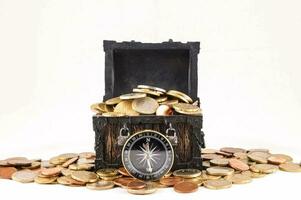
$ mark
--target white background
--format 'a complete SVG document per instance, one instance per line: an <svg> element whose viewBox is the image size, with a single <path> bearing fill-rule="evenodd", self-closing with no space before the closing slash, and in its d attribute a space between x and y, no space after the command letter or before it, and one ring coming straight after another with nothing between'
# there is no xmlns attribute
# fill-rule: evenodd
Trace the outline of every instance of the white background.
<svg viewBox="0 0 301 200"><path fill-rule="evenodd" d="M234 146L248 148L267 148L276 153L286 153L294 156L296 162L301 161L301 128L300 124L301 104L301 61L300 56L301 36L301 2L297 0L229 0L225 1L209 0L187 1L131 0L126 1L100 0L25 0L0 0L0 159L12 156L26 156L30 158L48 158L59 153L70 152L93 151L94 135L92 128L92 113L89 108L90 104L101 100L104 93L104 55L101 40L108 39L120 41L133 40L148 42L162 42L171 38L176 41L201 41L201 49L199 57L199 95L204 113L204 128L208 147ZM286 198L291 194L299 194L301 174L291 174L280 172L266 178L255 180L251 184L235 186L228 190L214 191L201 188L199 192L186 196L175 193L171 189L161 190L157 193L143 198L195 198L252 199L261 197ZM96 192L81 188L72 188L57 186L26 185L13 182L0 180L1 195L7 195L11 198L24 197L49 199L65 197L76 198L111 198L115 197L132 198L137 196L128 195L124 190L115 189L110 191Z"/></svg>

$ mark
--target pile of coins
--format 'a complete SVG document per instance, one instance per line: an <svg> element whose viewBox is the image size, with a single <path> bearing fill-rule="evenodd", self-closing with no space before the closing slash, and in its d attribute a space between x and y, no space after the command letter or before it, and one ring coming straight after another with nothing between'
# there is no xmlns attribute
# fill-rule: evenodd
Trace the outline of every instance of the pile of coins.
<svg viewBox="0 0 301 200"><path fill-rule="evenodd" d="M132 89L132 93L126 94L121 95L121 96L106 100L105 102L97 103L91 105L91 110L98 115L102 115L108 117L132 116L147 115L152 115L165 116L177 114L192 115L202 115L202 110L198 106L199 103L197 101L193 102L193 100L187 95L180 91L172 90L167 91L164 89L156 87L144 85L138 85L137 88Z"/></svg>
<svg viewBox="0 0 301 200"><path fill-rule="evenodd" d="M288 155L282 154L272 154L266 149L246 149L230 147L225 147L220 149L202 149L203 166L207 170L193 169L180 169L168 173L158 181L146 182L131 177L122 165L119 169L104 169L94 170L95 155L93 152L73 153L67 153L56 156L48 160L34 159L28 159L24 157L17 157L0 160L0 178L5 179L11 179L18 182L25 183L29 183L34 182L40 184L59 184L69 186L84 186L89 189L96 190L104 190L116 187L124 188L128 193L140 195L154 193L160 188L173 187L175 192L184 193L189 193L197 191L201 185L209 189L222 189L229 188L234 184L243 184L250 183L253 178L260 178L279 170L290 172L301 172L301 165L293 162L293 158Z"/></svg>

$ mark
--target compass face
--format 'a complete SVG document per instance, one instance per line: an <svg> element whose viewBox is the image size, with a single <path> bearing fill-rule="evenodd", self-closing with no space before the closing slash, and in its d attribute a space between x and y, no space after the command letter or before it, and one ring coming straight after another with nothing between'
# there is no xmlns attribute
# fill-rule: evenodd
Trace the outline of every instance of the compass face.
<svg viewBox="0 0 301 200"><path fill-rule="evenodd" d="M158 132L151 130L146 130L137 133L133 135L128 139L123 148L122 155L122 161L125 168L133 177L144 180L158 180L167 173L172 168L174 158L174 154L172 146L168 139L162 134Z"/></svg>

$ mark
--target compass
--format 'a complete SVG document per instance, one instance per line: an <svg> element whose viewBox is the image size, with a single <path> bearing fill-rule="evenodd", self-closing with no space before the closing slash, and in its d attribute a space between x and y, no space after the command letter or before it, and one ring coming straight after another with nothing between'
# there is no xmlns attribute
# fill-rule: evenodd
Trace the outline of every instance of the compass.
<svg viewBox="0 0 301 200"><path fill-rule="evenodd" d="M159 132L152 130L143 130L145 131L138 132L129 137L125 143L123 147L122 154L122 161L123 165L129 174L134 177L138 179L150 181L157 180L164 176L164 175L168 173L172 166L174 161L174 153L173 148L169 140L164 135Z"/></svg>

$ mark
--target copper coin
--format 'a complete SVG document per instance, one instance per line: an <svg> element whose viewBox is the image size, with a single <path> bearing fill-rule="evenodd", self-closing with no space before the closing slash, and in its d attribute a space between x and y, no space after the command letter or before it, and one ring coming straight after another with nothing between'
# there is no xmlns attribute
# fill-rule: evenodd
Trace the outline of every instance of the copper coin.
<svg viewBox="0 0 301 200"><path fill-rule="evenodd" d="M293 172L301 172L301 166L297 164L293 163L282 163L284 164L279 165L279 167L282 171Z"/></svg>
<svg viewBox="0 0 301 200"><path fill-rule="evenodd" d="M196 183L187 181L183 181L183 182L178 183L174 185L174 189L176 192L183 193L189 193L196 192L198 189L198 185Z"/></svg>
<svg viewBox="0 0 301 200"><path fill-rule="evenodd" d="M134 178L130 177L120 177L122 178L118 178L113 180L114 184L121 187L126 188L129 183L135 180Z"/></svg>
<svg viewBox="0 0 301 200"><path fill-rule="evenodd" d="M8 164L18 167L22 167L31 166L32 161L25 159L11 159L7 160Z"/></svg>
<svg viewBox="0 0 301 200"><path fill-rule="evenodd" d="M165 116L172 115L173 113L173 112L170 106L166 105L161 105L157 108L156 113L156 115L161 116Z"/></svg>
<svg viewBox="0 0 301 200"><path fill-rule="evenodd" d="M127 188L134 189L140 189L145 188L147 184L144 182L138 180L134 180L134 181L129 182L127 186Z"/></svg>
<svg viewBox="0 0 301 200"><path fill-rule="evenodd" d="M279 165L284 163L288 161L286 159L282 157L274 156L273 155L269 157L268 160L269 163Z"/></svg>
<svg viewBox="0 0 301 200"><path fill-rule="evenodd" d="M45 168L41 170L41 174L45 176L54 176L60 174L62 169L61 167L55 167L53 168Z"/></svg>
<svg viewBox="0 0 301 200"><path fill-rule="evenodd" d="M65 167L66 168L70 165L74 163L78 160L78 157L73 157L75 158L72 158L68 160L64 163L63 162L62 167Z"/></svg>
<svg viewBox="0 0 301 200"><path fill-rule="evenodd" d="M80 154L79 152L79 157L82 158L87 158L87 159L96 157L96 154L93 152L81 152Z"/></svg>
<svg viewBox="0 0 301 200"><path fill-rule="evenodd" d="M62 176L58 178L57 181L59 184L73 186L82 186L87 184L84 182L78 181L74 179L73 179L69 176Z"/></svg>
<svg viewBox="0 0 301 200"><path fill-rule="evenodd" d="M201 149L201 153L204 154L214 154L219 150L206 148L205 149Z"/></svg>
<svg viewBox="0 0 301 200"><path fill-rule="evenodd" d="M264 164L268 163L267 158L269 157L265 154L267 153L261 152L253 152L248 154L248 158L252 161L255 161L257 163Z"/></svg>
<svg viewBox="0 0 301 200"><path fill-rule="evenodd" d="M256 149L248 149L247 153L248 152L264 152L269 153L269 150L267 149L262 148L258 148Z"/></svg>
<svg viewBox="0 0 301 200"><path fill-rule="evenodd" d="M119 173L124 176L130 176L124 167L120 167L118 170L118 174Z"/></svg>
<svg viewBox="0 0 301 200"><path fill-rule="evenodd" d="M246 150L241 148L227 147L223 147L225 148L221 148L220 151L233 154L237 152L246 152Z"/></svg>
<svg viewBox="0 0 301 200"><path fill-rule="evenodd" d="M270 161L272 161L271 163L273 164L276 164L283 161L283 160L285 160L285 162L292 162L293 161L293 158L291 156L288 155L285 155L285 154L273 154L268 159L271 158ZM276 161L276 163L272 163L273 162L272 160L274 160L274 162ZM275 160L278 159L278 162ZM280 163L281 165L282 163ZM271 157L272 157L272 158ZM284 162L283 162L284 163Z"/></svg>
<svg viewBox="0 0 301 200"><path fill-rule="evenodd" d="M167 178L163 178L158 181L162 184L171 187L169 186L173 186L178 183L183 181L183 178L179 177L165 177Z"/></svg>
<svg viewBox="0 0 301 200"><path fill-rule="evenodd" d="M12 178L12 174L18 171L17 170L17 169L13 167L0 167L0 178L5 179L10 179Z"/></svg>
<svg viewBox="0 0 301 200"><path fill-rule="evenodd" d="M0 166L5 167L7 167L11 165L9 164L8 164L7 160L0 160Z"/></svg>
<svg viewBox="0 0 301 200"><path fill-rule="evenodd" d="M250 166L251 171L259 173L269 174L274 172L278 170L278 166L273 165L269 164L258 164Z"/></svg>
<svg viewBox="0 0 301 200"><path fill-rule="evenodd" d="M242 161L237 159L229 159L229 166L236 170L243 171L249 170L249 166Z"/></svg>

